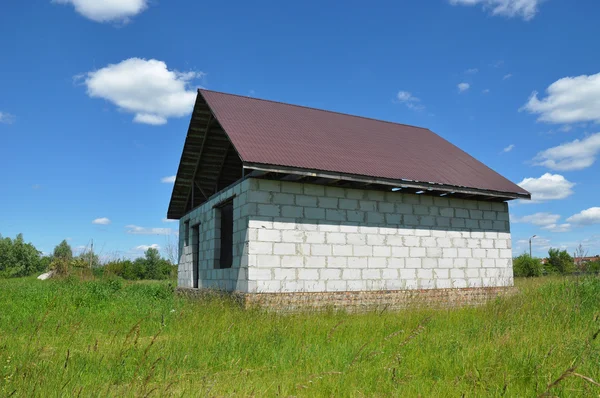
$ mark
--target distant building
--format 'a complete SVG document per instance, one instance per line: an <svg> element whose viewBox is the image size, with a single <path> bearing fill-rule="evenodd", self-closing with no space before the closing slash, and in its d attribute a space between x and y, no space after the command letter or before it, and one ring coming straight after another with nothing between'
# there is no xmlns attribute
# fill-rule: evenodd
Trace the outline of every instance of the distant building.
<svg viewBox="0 0 600 398"><path fill-rule="evenodd" d="M302 305L323 306L353 306L388 305L399 307L414 299L451 303L458 301L479 302L513 285L511 238L507 200L530 199L530 194L428 129L269 101L203 90L199 90L187 135L168 211L168 218L180 220L180 255L178 283L181 288L214 288L238 292L250 303L289 308Z"/></svg>

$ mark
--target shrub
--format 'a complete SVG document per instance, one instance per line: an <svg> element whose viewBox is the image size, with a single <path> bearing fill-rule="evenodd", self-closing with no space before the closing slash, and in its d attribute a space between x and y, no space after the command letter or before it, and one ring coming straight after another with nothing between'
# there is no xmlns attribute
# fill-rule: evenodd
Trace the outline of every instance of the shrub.
<svg viewBox="0 0 600 398"><path fill-rule="evenodd" d="M548 254L548 260L546 264L546 269L547 273L565 274L569 274L575 271L575 266L573 258L569 255L567 251L565 250L560 251L559 249L550 248Z"/></svg>
<svg viewBox="0 0 600 398"><path fill-rule="evenodd" d="M25 243L22 234L18 234L14 240L10 238L3 238L0 234L0 277L21 277L30 275L44 269L46 263L42 263L40 256L41 253L30 243Z"/></svg>
<svg viewBox="0 0 600 398"><path fill-rule="evenodd" d="M513 266L514 276L519 277L537 277L542 275L542 264L540 259L531 257L527 254L523 254L513 259Z"/></svg>

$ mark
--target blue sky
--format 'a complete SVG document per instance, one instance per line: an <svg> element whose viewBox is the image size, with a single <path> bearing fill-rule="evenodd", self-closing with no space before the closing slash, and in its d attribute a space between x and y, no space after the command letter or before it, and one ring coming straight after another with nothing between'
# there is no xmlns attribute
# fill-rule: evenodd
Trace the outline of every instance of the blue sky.
<svg viewBox="0 0 600 398"><path fill-rule="evenodd" d="M21 232L40 249L49 253L62 239L69 238L73 247L83 247L93 238L97 249L105 256L135 256L152 244L164 249L169 239L176 242L177 223L164 222L172 187L169 177L176 172L197 87L299 104L427 127L533 193L535 203L511 203L514 254L525 251L527 238L535 234L534 253L542 256L550 246L572 249L581 241L592 254L600 254L600 187L597 157L600 153L600 59L595 47L600 28L596 21L600 6L596 0L458 0L349 2L287 1L228 2L145 0L36 0L5 2L0 7L0 47L2 51L0 94L0 199L0 234L11 237Z"/></svg>

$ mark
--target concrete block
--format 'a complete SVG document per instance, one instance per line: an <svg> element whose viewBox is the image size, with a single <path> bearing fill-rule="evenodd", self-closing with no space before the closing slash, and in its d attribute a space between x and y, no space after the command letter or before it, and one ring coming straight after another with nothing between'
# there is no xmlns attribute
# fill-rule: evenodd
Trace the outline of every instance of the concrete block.
<svg viewBox="0 0 600 398"><path fill-rule="evenodd" d="M452 220L451 218L451 224L452 228L466 228L466 224L464 219L457 218L453 218Z"/></svg>
<svg viewBox="0 0 600 398"><path fill-rule="evenodd" d="M330 268L326 268L324 269L320 269L319 271L320 279L325 280L340 280L341 278L341 269Z"/></svg>
<svg viewBox="0 0 600 398"><path fill-rule="evenodd" d="M397 203L396 204L396 213L411 215L413 214L413 207L411 204Z"/></svg>
<svg viewBox="0 0 600 398"><path fill-rule="evenodd" d="M328 280L326 283L326 287L327 291L347 291L347 282L343 280Z"/></svg>
<svg viewBox="0 0 600 398"><path fill-rule="evenodd" d="M433 279L433 271L430 269L417 269L417 278L420 279Z"/></svg>
<svg viewBox="0 0 600 398"><path fill-rule="evenodd" d="M368 260L368 268L386 268L387 266L387 258L383 257L369 257Z"/></svg>
<svg viewBox="0 0 600 398"><path fill-rule="evenodd" d="M492 210L491 207L491 202L479 201L477 202L479 210Z"/></svg>
<svg viewBox="0 0 600 398"><path fill-rule="evenodd" d="M429 208L428 206L420 205L414 205L413 208L413 214L418 215L429 215Z"/></svg>
<svg viewBox="0 0 600 398"><path fill-rule="evenodd" d="M384 224L385 222L385 218L383 214L378 212L367 212L367 223L372 224Z"/></svg>
<svg viewBox="0 0 600 398"><path fill-rule="evenodd" d="M342 278L345 280L360 280L361 278L361 269L343 269L342 272Z"/></svg>
<svg viewBox="0 0 600 398"><path fill-rule="evenodd" d="M348 244L353 245L365 245L366 243L366 237L364 234L360 234L356 233L357 234L346 234L346 240Z"/></svg>
<svg viewBox="0 0 600 398"><path fill-rule="evenodd" d="M348 257L348 267L351 268L355 268L359 269L368 267L368 257L362 257L350 256L352 257Z"/></svg>
<svg viewBox="0 0 600 398"><path fill-rule="evenodd" d="M305 184L304 187L304 194L310 196L320 197L324 196L325 193L324 186L320 185L312 184Z"/></svg>
<svg viewBox="0 0 600 398"><path fill-rule="evenodd" d="M365 237L367 237L367 244L370 245L384 245L385 243L385 236L377 234L369 234Z"/></svg>
<svg viewBox="0 0 600 398"><path fill-rule="evenodd" d="M405 246L410 247L416 247L420 246L420 239L419 237L411 236L404 236L403 238L403 242Z"/></svg>
<svg viewBox="0 0 600 398"><path fill-rule="evenodd" d="M405 258L391 257L389 258L388 259L388 267L390 268L394 268L396 269L405 267Z"/></svg>
<svg viewBox="0 0 600 398"><path fill-rule="evenodd" d="M330 268L346 268L347 266L347 257L335 256L328 256L327 259L327 267Z"/></svg>
<svg viewBox="0 0 600 398"><path fill-rule="evenodd" d="M296 245L293 243L274 243L274 254L279 255L295 255L296 253Z"/></svg>
<svg viewBox="0 0 600 398"><path fill-rule="evenodd" d="M318 202L318 206L319 208L332 209L337 209L338 207L338 199L336 198L323 197L319 197L317 198Z"/></svg>
<svg viewBox="0 0 600 398"><path fill-rule="evenodd" d="M389 269L383 269L382 272L382 278L385 279L389 279L394 280L398 279L398 270L396 269L391 269L387 268Z"/></svg>
<svg viewBox="0 0 600 398"><path fill-rule="evenodd" d="M327 257L323 256L316 256L312 255L308 258L304 258L304 267L309 268L325 268L327 264L326 263Z"/></svg>
<svg viewBox="0 0 600 398"><path fill-rule="evenodd" d="M333 221L346 221L347 218L345 210L330 209L326 209L326 220Z"/></svg>
<svg viewBox="0 0 600 398"><path fill-rule="evenodd" d="M333 255L336 256L352 256L353 254L353 249L352 245L338 244L340 245L334 245L332 246L333 250Z"/></svg>
<svg viewBox="0 0 600 398"><path fill-rule="evenodd" d="M272 203L274 204L287 205L293 205L294 203L294 196L293 194L285 193L273 193L272 196Z"/></svg>
<svg viewBox="0 0 600 398"><path fill-rule="evenodd" d="M467 258L467 267L470 268L480 268L482 264L482 260L479 258Z"/></svg>
<svg viewBox="0 0 600 398"><path fill-rule="evenodd" d="M325 209L319 208L315 208L305 207L304 210L304 215L306 219L315 220L324 220L325 218Z"/></svg>
<svg viewBox="0 0 600 398"><path fill-rule="evenodd" d="M299 268L305 267L304 266L304 257L297 255L285 255L281 257L281 261L282 267Z"/></svg>
<svg viewBox="0 0 600 398"><path fill-rule="evenodd" d="M402 222L402 216L399 214L395 214L389 213L385 215L385 221L388 225L392 224L394 225L403 223Z"/></svg>
<svg viewBox="0 0 600 398"><path fill-rule="evenodd" d="M362 279L365 280L376 280L381 278L381 270L379 269L363 269L361 270L362 274Z"/></svg>
<svg viewBox="0 0 600 398"><path fill-rule="evenodd" d="M282 242L296 243L300 243L304 242L305 235L305 231L295 230L284 230L286 231L282 231ZM316 242L319 243L323 243L321 242Z"/></svg>
<svg viewBox="0 0 600 398"><path fill-rule="evenodd" d="M319 278L319 273L318 269L298 269L298 278L302 280L318 280Z"/></svg>
<svg viewBox="0 0 600 398"><path fill-rule="evenodd" d="M449 289L453 287L452 282L450 279L436 279L435 284L437 289Z"/></svg>
<svg viewBox="0 0 600 398"><path fill-rule="evenodd" d="M285 205L281 207L281 214L283 217L296 218L303 218L304 216L303 212L304 208L299 206L293 206Z"/></svg>
<svg viewBox="0 0 600 398"><path fill-rule="evenodd" d="M296 269L277 268L273 270L274 274L274 279L277 280L296 280Z"/></svg>
<svg viewBox="0 0 600 398"><path fill-rule="evenodd" d="M409 256L409 248L407 247L399 247L395 246L393 247L392 248L392 256L398 258L405 258Z"/></svg>
<svg viewBox="0 0 600 398"><path fill-rule="evenodd" d="M372 246L364 245L366 246L356 245L354 246L353 247L353 255L356 256L372 256L373 254Z"/></svg>
<svg viewBox="0 0 600 398"><path fill-rule="evenodd" d="M339 207L340 209L351 210L358 210L358 200L354 199L340 199L339 202Z"/></svg>
<svg viewBox="0 0 600 398"><path fill-rule="evenodd" d="M248 252L250 254L271 254L273 251L273 243L265 242L251 242L249 243Z"/></svg>
<svg viewBox="0 0 600 398"><path fill-rule="evenodd" d="M383 202L379 202L378 205L378 211L382 213L395 213L395 203Z"/></svg>
<svg viewBox="0 0 600 398"><path fill-rule="evenodd" d="M412 204L416 205L420 204L420 202L419 195L414 194L404 193L403 196L403 203Z"/></svg>
<svg viewBox="0 0 600 398"><path fill-rule="evenodd" d="M438 259L436 258L432 258L426 257L422 259L422 267L425 268L430 268L434 269L438 267Z"/></svg>
<svg viewBox="0 0 600 398"><path fill-rule="evenodd" d="M470 210L469 212L470 214L470 218L476 220L484 219L483 218L483 212L480 210Z"/></svg>
<svg viewBox="0 0 600 398"><path fill-rule="evenodd" d="M267 268L280 267L281 265L281 257L277 255L269 254L260 254L262 255L257 255L257 259L258 267L263 268Z"/></svg>
<svg viewBox="0 0 600 398"><path fill-rule="evenodd" d="M401 269L397 271L399 272L399 278L404 279L416 279L416 269Z"/></svg>
<svg viewBox="0 0 600 398"><path fill-rule="evenodd" d="M332 255L332 249L331 245L323 244L312 244L311 247L311 251L312 255L319 256L328 256Z"/></svg>
<svg viewBox="0 0 600 398"><path fill-rule="evenodd" d="M466 219L470 217L469 212L469 210L457 208L459 209L455 209L455 217L460 218L464 218Z"/></svg>
<svg viewBox="0 0 600 398"><path fill-rule="evenodd" d="M307 243L311 243L322 244L326 243L326 234L325 232L313 231L306 231L305 234L305 242Z"/></svg>
<svg viewBox="0 0 600 398"><path fill-rule="evenodd" d="M297 206L308 207L317 207L317 198L314 196L300 195L296 195L295 198L295 203Z"/></svg>
<svg viewBox="0 0 600 398"><path fill-rule="evenodd" d="M248 269L248 279L251 280L271 280L272 278L272 271L271 269L263 268L259 268L253 267Z"/></svg>
<svg viewBox="0 0 600 398"><path fill-rule="evenodd" d="M257 208L259 217L260 216L264 216L277 217L281 215L280 205L259 204L258 204Z"/></svg>
<svg viewBox="0 0 600 398"><path fill-rule="evenodd" d="M407 257L409 258L405 258L405 263L406 267L411 268L421 268L422 266L422 258L415 258Z"/></svg>
<svg viewBox="0 0 600 398"><path fill-rule="evenodd" d="M341 198L345 198L345 189L337 187L326 186L325 189L325 195L328 197Z"/></svg>
<svg viewBox="0 0 600 398"><path fill-rule="evenodd" d="M390 257L391 255L391 247L389 246L373 246L373 256L378 257Z"/></svg>
<svg viewBox="0 0 600 398"><path fill-rule="evenodd" d="M437 258L442 257L443 253L443 249L439 247L429 247L427 248L426 249L426 257L433 258Z"/></svg>
<svg viewBox="0 0 600 398"><path fill-rule="evenodd" d="M365 212L361 211L357 211L347 210L347 221L350 222L362 223L365 222Z"/></svg>
<svg viewBox="0 0 600 398"><path fill-rule="evenodd" d="M496 212L490 211L485 211L483 215L484 219L489 220L496 220Z"/></svg>
<svg viewBox="0 0 600 398"><path fill-rule="evenodd" d="M263 179L259 179L258 182L258 189L261 191L280 192L281 190L281 182L279 181L269 180Z"/></svg>
<svg viewBox="0 0 600 398"><path fill-rule="evenodd" d="M411 247L409 251L409 256L412 257L426 257L426 249L421 247Z"/></svg>
<svg viewBox="0 0 600 398"><path fill-rule="evenodd" d="M264 242L281 242L282 237L281 232L282 231L277 230L261 229L259 230L258 231L258 240Z"/></svg>
<svg viewBox="0 0 600 398"><path fill-rule="evenodd" d="M446 258L455 258L458 256L458 252L456 248L444 248L443 251L443 257Z"/></svg>

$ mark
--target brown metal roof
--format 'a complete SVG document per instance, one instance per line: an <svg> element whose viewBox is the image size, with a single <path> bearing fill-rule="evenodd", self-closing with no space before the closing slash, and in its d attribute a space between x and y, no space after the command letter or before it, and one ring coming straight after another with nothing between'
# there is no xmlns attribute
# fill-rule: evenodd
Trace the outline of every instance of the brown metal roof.
<svg viewBox="0 0 600 398"><path fill-rule="evenodd" d="M326 171L397 180L406 180L509 193L530 197L529 193L460 149L428 129L282 103L199 89L201 95L231 141L244 164L276 165L294 168Z"/></svg>

